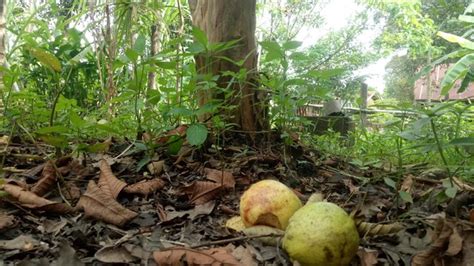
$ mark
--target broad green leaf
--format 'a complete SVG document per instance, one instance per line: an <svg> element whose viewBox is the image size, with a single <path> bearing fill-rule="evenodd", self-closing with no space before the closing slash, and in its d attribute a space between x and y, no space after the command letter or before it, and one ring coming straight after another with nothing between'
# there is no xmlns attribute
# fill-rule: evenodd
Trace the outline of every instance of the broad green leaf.
<svg viewBox="0 0 474 266"><path fill-rule="evenodd" d="M146 40L144 35L142 34L140 34L135 41L133 48L133 49L137 54L142 55L144 54L145 50Z"/></svg>
<svg viewBox="0 0 474 266"><path fill-rule="evenodd" d="M413 203L413 201L412 197L408 192L404 191L399 191L399 195L401 199L405 202Z"/></svg>
<svg viewBox="0 0 474 266"><path fill-rule="evenodd" d="M154 64L159 67L163 69L172 69L172 70L176 69L177 62L173 61L169 62L163 61L155 61Z"/></svg>
<svg viewBox="0 0 474 266"><path fill-rule="evenodd" d="M437 35L450 42L459 44L461 47L469 49L474 50L474 42L471 41L465 38L449 33L439 31L437 34Z"/></svg>
<svg viewBox="0 0 474 266"><path fill-rule="evenodd" d="M278 43L273 41L264 41L260 43L262 47L267 53L266 58L265 56L265 61L268 62L278 59L282 59L284 57L284 53Z"/></svg>
<svg viewBox="0 0 474 266"><path fill-rule="evenodd" d="M183 138L177 135L172 135L174 136L170 136L170 137L167 143L168 143L168 148L167 153L173 155L177 155L180 150L182 146L184 141Z"/></svg>
<svg viewBox="0 0 474 266"><path fill-rule="evenodd" d="M470 83L474 80L474 74L469 71L468 71L466 75L463 80L462 79L461 85L457 92L459 93L463 93L468 88Z"/></svg>
<svg viewBox="0 0 474 266"><path fill-rule="evenodd" d="M30 48L30 51L35 58L42 64L52 69L57 72L61 72L61 63L58 58L51 53L45 50L38 48Z"/></svg>
<svg viewBox="0 0 474 266"><path fill-rule="evenodd" d="M286 42L282 45L282 46L284 50L292 50L296 49L301 46L302 42L296 41L288 41Z"/></svg>
<svg viewBox="0 0 474 266"><path fill-rule="evenodd" d="M81 128L85 126L86 125L86 121L82 119L79 115L74 112L71 112L69 115L70 121L72 125L73 126L77 128Z"/></svg>
<svg viewBox="0 0 474 266"><path fill-rule="evenodd" d="M446 196L448 196L450 198L454 198L456 196L457 192L457 191L456 187L449 187L447 188L446 188L445 192Z"/></svg>
<svg viewBox="0 0 474 266"><path fill-rule="evenodd" d="M474 23L474 16L466 15L461 15L457 18L461 21L469 23Z"/></svg>
<svg viewBox="0 0 474 266"><path fill-rule="evenodd" d="M459 146L474 146L474 137L464 137L462 138L458 138L451 140L450 145Z"/></svg>
<svg viewBox="0 0 474 266"><path fill-rule="evenodd" d="M193 27L192 33L197 42L201 44L205 47L209 46L208 45L208 39L205 32L199 28L195 27Z"/></svg>
<svg viewBox="0 0 474 266"><path fill-rule="evenodd" d="M193 124L187 129L186 133L186 137L188 141L191 145L198 146L203 144L207 138L208 132L208 130L206 126L202 124Z"/></svg>
<svg viewBox="0 0 474 266"><path fill-rule="evenodd" d="M48 135L44 135L40 137L44 142L58 148L63 148L67 147L68 141L67 143L67 139L63 136L56 136Z"/></svg>
<svg viewBox="0 0 474 266"><path fill-rule="evenodd" d="M138 172L146 165L151 161L151 158L148 156L143 157L137 164L136 171L137 172Z"/></svg>
<svg viewBox="0 0 474 266"><path fill-rule="evenodd" d="M390 187L394 189L396 189L396 182L390 178L386 177L384 179L385 184L386 184Z"/></svg>
<svg viewBox="0 0 474 266"><path fill-rule="evenodd" d="M127 49L125 52L126 57L130 60L134 62L138 60L138 58L140 55L135 51L131 49Z"/></svg>
<svg viewBox="0 0 474 266"><path fill-rule="evenodd" d="M37 134L41 134L58 133L65 133L69 132L69 129L67 127L58 125L58 126L45 127L41 128L36 131Z"/></svg>
<svg viewBox="0 0 474 266"><path fill-rule="evenodd" d="M465 77L470 68L474 63L474 54L468 54L462 58L452 66L448 69L442 81L441 86L441 95L445 95L452 89L454 85L457 80Z"/></svg>

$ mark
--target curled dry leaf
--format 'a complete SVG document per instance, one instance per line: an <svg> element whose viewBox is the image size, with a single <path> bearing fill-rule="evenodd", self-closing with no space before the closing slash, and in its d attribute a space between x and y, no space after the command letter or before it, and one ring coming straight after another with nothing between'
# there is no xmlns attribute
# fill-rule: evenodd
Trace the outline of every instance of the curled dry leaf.
<svg viewBox="0 0 474 266"><path fill-rule="evenodd" d="M95 218L103 221L109 223L119 226L123 226L123 225L137 216L138 214L126 208L117 202L110 194L105 192L100 188L96 185L94 181L90 181L88 185L87 190L83 196L80 199L78 203L77 208L84 210L86 216Z"/></svg>
<svg viewBox="0 0 474 266"><path fill-rule="evenodd" d="M365 248L359 248L357 254L360 259L361 263L362 266L372 266L377 265L378 261L377 257L378 255L378 251L374 250L370 250Z"/></svg>
<svg viewBox="0 0 474 266"><path fill-rule="evenodd" d="M73 212L74 210L66 204L54 202L39 196L32 192L28 191L21 187L15 185L9 184L2 185L2 189L9 194L10 198L14 200L23 206L27 208L40 210L48 212L60 213L64 214Z"/></svg>
<svg viewBox="0 0 474 266"><path fill-rule="evenodd" d="M404 227L401 223L396 222L388 224L381 224L365 222L360 220L355 220L356 224L359 234L363 236L377 236L397 233L398 232L405 228Z"/></svg>
<svg viewBox="0 0 474 266"><path fill-rule="evenodd" d="M188 248L180 247L176 247L163 251L155 251L153 254L155 261L158 265L181 265L183 264L188 265L242 265L236 258L232 256L230 249L225 247L218 248L214 248L203 250L196 250Z"/></svg>
<svg viewBox="0 0 474 266"><path fill-rule="evenodd" d="M246 236L253 237L259 241L266 245L274 246L278 246L279 238L283 237L285 231L284 231L280 229L268 226L262 225L258 225L250 227L249 227L242 230L242 231Z"/></svg>
<svg viewBox="0 0 474 266"><path fill-rule="evenodd" d="M116 199L118 195L127 184L123 181L119 180L113 173L110 166L107 162L107 161L103 159L103 160L100 161L100 174L98 184L99 188L105 193L109 195L114 199Z"/></svg>
<svg viewBox="0 0 474 266"><path fill-rule="evenodd" d="M197 181L188 186L183 188L183 192L187 194L191 203L198 204L196 205L202 204L214 199L222 190L222 185L213 182L205 181Z"/></svg>
<svg viewBox="0 0 474 266"><path fill-rule="evenodd" d="M163 188L165 184L165 181L157 178L158 179L147 180L136 183L134 184L128 185L122 190L126 193L133 194L140 194L145 196L156 191L157 190Z"/></svg>
<svg viewBox="0 0 474 266"><path fill-rule="evenodd" d="M41 179L31 188L31 192L32 192L39 196L42 196L49 192L51 188L53 188L56 181L56 171L53 160L48 160L50 161L47 161L42 171Z"/></svg>
<svg viewBox="0 0 474 266"><path fill-rule="evenodd" d="M404 191L411 194L412 193L414 180L414 176L410 174L408 174L404 179L400 187L400 191Z"/></svg>
<svg viewBox="0 0 474 266"><path fill-rule="evenodd" d="M204 171L206 175L207 179L211 180L217 183L222 185L225 189L233 189L235 185L235 180L233 175L230 171L212 169L208 168L204 168Z"/></svg>

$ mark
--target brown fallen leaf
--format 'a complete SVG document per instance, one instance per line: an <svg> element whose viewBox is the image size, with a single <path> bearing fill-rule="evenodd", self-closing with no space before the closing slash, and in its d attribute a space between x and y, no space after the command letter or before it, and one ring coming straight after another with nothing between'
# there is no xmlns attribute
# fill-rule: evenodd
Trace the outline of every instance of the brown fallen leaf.
<svg viewBox="0 0 474 266"><path fill-rule="evenodd" d="M50 161L47 161L42 171L41 177L31 189L31 193L32 192L39 196L43 196L53 188L56 182L56 171L53 160L48 160Z"/></svg>
<svg viewBox="0 0 474 266"><path fill-rule="evenodd" d="M120 204L113 198L111 194L105 192L100 188L96 184L94 181L89 181L88 185L87 190L84 195L82 195L76 207L76 208L84 210L86 216L95 218L99 220L119 226L122 226L137 216L138 214L126 208Z"/></svg>
<svg viewBox="0 0 474 266"><path fill-rule="evenodd" d="M164 160L159 160L161 161L154 161L148 164L147 167L148 170L151 174L152 175L156 176L161 174L163 170L164 166Z"/></svg>
<svg viewBox="0 0 474 266"><path fill-rule="evenodd" d="M0 212L0 232L12 228L16 226L17 222L14 216L10 215L5 214L7 213Z"/></svg>
<svg viewBox="0 0 474 266"><path fill-rule="evenodd" d="M38 250L36 249L42 250L46 250L48 249L48 245L46 243L38 241L31 236L29 235L20 235L14 239L8 240L0 240L0 249L11 250L20 250L25 251Z"/></svg>
<svg viewBox="0 0 474 266"><path fill-rule="evenodd" d="M194 208L190 210L184 211L172 211L166 210L164 218L160 221L169 221L176 218L180 217L189 216L189 219L193 220L197 217L201 215L206 215L211 214L215 207L215 203L214 201L210 201L205 203L198 205Z"/></svg>
<svg viewBox="0 0 474 266"><path fill-rule="evenodd" d="M208 181L196 181L181 190L188 195L190 202L199 205L207 202L213 199L223 190L223 185Z"/></svg>
<svg viewBox="0 0 474 266"><path fill-rule="evenodd" d="M54 202L39 196L32 192L28 191L21 187L15 185L9 184L3 184L0 188L9 194L11 200L13 200L17 202L21 205L27 208L50 212L58 213L63 214L70 213L74 211L74 209L67 205L63 203Z"/></svg>
<svg viewBox="0 0 474 266"><path fill-rule="evenodd" d="M180 247L175 247L164 251L155 251L153 255L155 262L159 265L184 265L182 264L188 265L242 265L232 254L232 249L224 247L207 249L203 250L196 250L188 248Z"/></svg>
<svg viewBox="0 0 474 266"><path fill-rule="evenodd" d="M378 261L377 257L378 255L378 251L364 248L359 248L357 255L360 259L361 263L362 266L370 266L377 265Z"/></svg>
<svg viewBox="0 0 474 266"><path fill-rule="evenodd" d="M100 162L100 174L98 183L98 187L105 193L109 195L114 199L116 199L118 195L127 184L123 181L119 180L113 173L110 166L107 162L106 160L102 159Z"/></svg>
<svg viewBox="0 0 474 266"><path fill-rule="evenodd" d="M410 194L412 193L414 180L414 176L410 174L408 174L404 179L400 187L400 191L404 191Z"/></svg>
<svg viewBox="0 0 474 266"><path fill-rule="evenodd" d="M455 240L452 244L449 242L455 226L452 222L444 219L439 219L436 224L435 231L433 237L432 244L425 250L420 252L413 257L412 262L412 266L433 265L433 263L443 263L439 261L443 258L439 257L448 249L450 245L455 245L455 247L451 247L453 253L454 250L458 250L459 241Z"/></svg>
<svg viewBox="0 0 474 266"><path fill-rule="evenodd" d="M204 168L204 170L207 179L213 181L218 184L222 184L223 187L227 189L233 189L235 186L235 180L233 175L231 172L223 170L219 170L208 168Z"/></svg>
<svg viewBox="0 0 474 266"><path fill-rule="evenodd" d="M134 194L140 194L145 196L156 191L157 190L163 188L165 184L165 181L161 179L156 178L156 179L149 180L145 180L134 184L127 185L123 190L125 193Z"/></svg>

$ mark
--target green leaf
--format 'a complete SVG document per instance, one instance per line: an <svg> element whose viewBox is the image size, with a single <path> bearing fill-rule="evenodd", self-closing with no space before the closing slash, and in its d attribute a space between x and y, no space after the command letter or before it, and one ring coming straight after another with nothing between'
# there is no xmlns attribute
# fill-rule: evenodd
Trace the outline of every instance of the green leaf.
<svg viewBox="0 0 474 266"><path fill-rule="evenodd" d="M208 39L205 32L199 28L195 27L193 27L192 33L197 42L201 44L205 47L209 46L208 45Z"/></svg>
<svg viewBox="0 0 474 266"><path fill-rule="evenodd" d="M266 50L267 54L265 58L265 61L268 62L279 59L281 59L284 57L284 53L278 43L273 41L264 41L260 43L263 49Z"/></svg>
<svg viewBox="0 0 474 266"><path fill-rule="evenodd" d="M474 146L474 137L461 137L463 138L458 138L451 140L450 145L459 146Z"/></svg>
<svg viewBox="0 0 474 266"><path fill-rule="evenodd" d="M41 64L46 66L52 69L57 72L61 72L61 63L58 58L51 53L45 50L38 48L31 48L29 49L31 53Z"/></svg>
<svg viewBox="0 0 474 266"><path fill-rule="evenodd" d="M143 158L137 163L136 172L138 172L146 165L151 161L151 158L148 156L146 156Z"/></svg>
<svg viewBox="0 0 474 266"><path fill-rule="evenodd" d="M73 126L77 128L81 128L85 126L87 122L80 117L77 113L73 112L72 111L69 115L70 121L72 125Z"/></svg>
<svg viewBox="0 0 474 266"><path fill-rule="evenodd" d="M346 70L342 68L334 68L336 69L317 70L312 70L307 73L309 75L315 78L326 79L327 79L343 74Z"/></svg>
<svg viewBox="0 0 474 266"><path fill-rule="evenodd" d="M461 15L457 18L461 21L469 23L474 23L474 16L466 15Z"/></svg>
<svg viewBox="0 0 474 266"><path fill-rule="evenodd" d="M441 95L445 95L452 89L454 85L457 80L465 77L470 68L474 63L474 54L468 54L462 58L452 66L448 69L445 75L441 84Z"/></svg>
<svg viewBox="0 0 474 266"><path fill-rule="evenodd" d="M184 141L183 138L177 135L172 135L174 136L170 136L170 137L167 143L168 143L168 148L167 153L173 155L177 155L180 150L182 146Z"/></svg>
<svg viewBox="0 0 474 266"><path fill-rule="evenodd" d="M456 196L457 192L457 188L455 187L449 187L447 188L446 188L445 192L446 196L448 196L450 198L454 198Z"/></svg>
<svg viewBox="0 0 474 266"><path fill-rule="evenodd" d="M41 134L58 133L65 133L69 132L69 128L68 128L64 126L59 126L59 125L57 126L45 127L41 128L36 131L37 134Z"/></svg>
<svg viewBox="0 0 474 266"><path fill-rule="evenodd" d="M188 141L191 145L197 146L202 145L205 141L207 139L208 131L207 127L202 124L193 124L187 129L186 133L186 137Z"/></svg>
<svg viewBox="0 0 474 266"><path fill-rule="evenodd" d="M142 34L140 34L135 41L133 48L133 49L137 54L142 55L143 55L145 51L146 41L145 36Z"/></svg>
<svg viewBox="0 0 474 266"><path fill-rule="evenodd" d="M139 56L140 56L137 52L131 49L127 49L125 52L126 57L130 60L135 62L136 61L137 61Z"/></svg>
<svg viewBox="0 0 474 266"><path fill-rule="evenodd" d="M399 195L402 200L406 202L413 203L413 201L412 197L408 192L404 191L399 191Z"/></svg>
<svg viewBox="0 0 474 266"><path fill-rule="evenodd" d="M288 41L286 42L282 45L283 49L289 51L287 50L292 50L296 49L301 46L302 42L296 41Z"/></svg>
<svg viewBox="0 0 474 266"><path fill-rule="evenodd" d="M40 137L44 142L58 148L66 148L68 143L66 138L62 136L43 135L43 136Z"/></svg>
<svg viewBox="0 0 474 266"><path fill-rule="evenodd" d="M444 32L439 31L437 34L439 36L448 41L452 43L456 43L460 45L461 47L469 49L474 50L474 42L471 41L462 37L452 34Z"/></svg>
<svg viewBox="0 0 474 266"><path fill-rule="evenodd" d="M386 177L384 179L385 184L386 184L390 187L394 189L396 189L396 182L390 178Z"/></svg>

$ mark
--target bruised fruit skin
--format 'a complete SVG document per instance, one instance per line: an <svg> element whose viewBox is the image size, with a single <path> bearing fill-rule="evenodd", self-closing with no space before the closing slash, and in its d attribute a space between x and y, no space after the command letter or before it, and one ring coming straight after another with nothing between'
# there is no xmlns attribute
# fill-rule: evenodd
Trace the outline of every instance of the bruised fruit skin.
<svg viewBox="0 0 474 266"><path fill-rule="evenodd" d="M263 180L254 184L247 189L242 196L240 202L240 214L243 222L246 227L257 225L265 225L284 230L288 226L288 221L295 211L302 207L302 203L293 191L285 185L275 180Z"/></svg>
<svg viewBox="0 0 474 266"><path fill-rule="evenodd" d="M290 220L282 241L283 247L292 259L297 261L302 265L318 265L331 266L348 265L358 250L359 242L359 235L355 224L352 218L341 208L335 204L328 202L316 202L307 204L294 213Z"/></svg>

